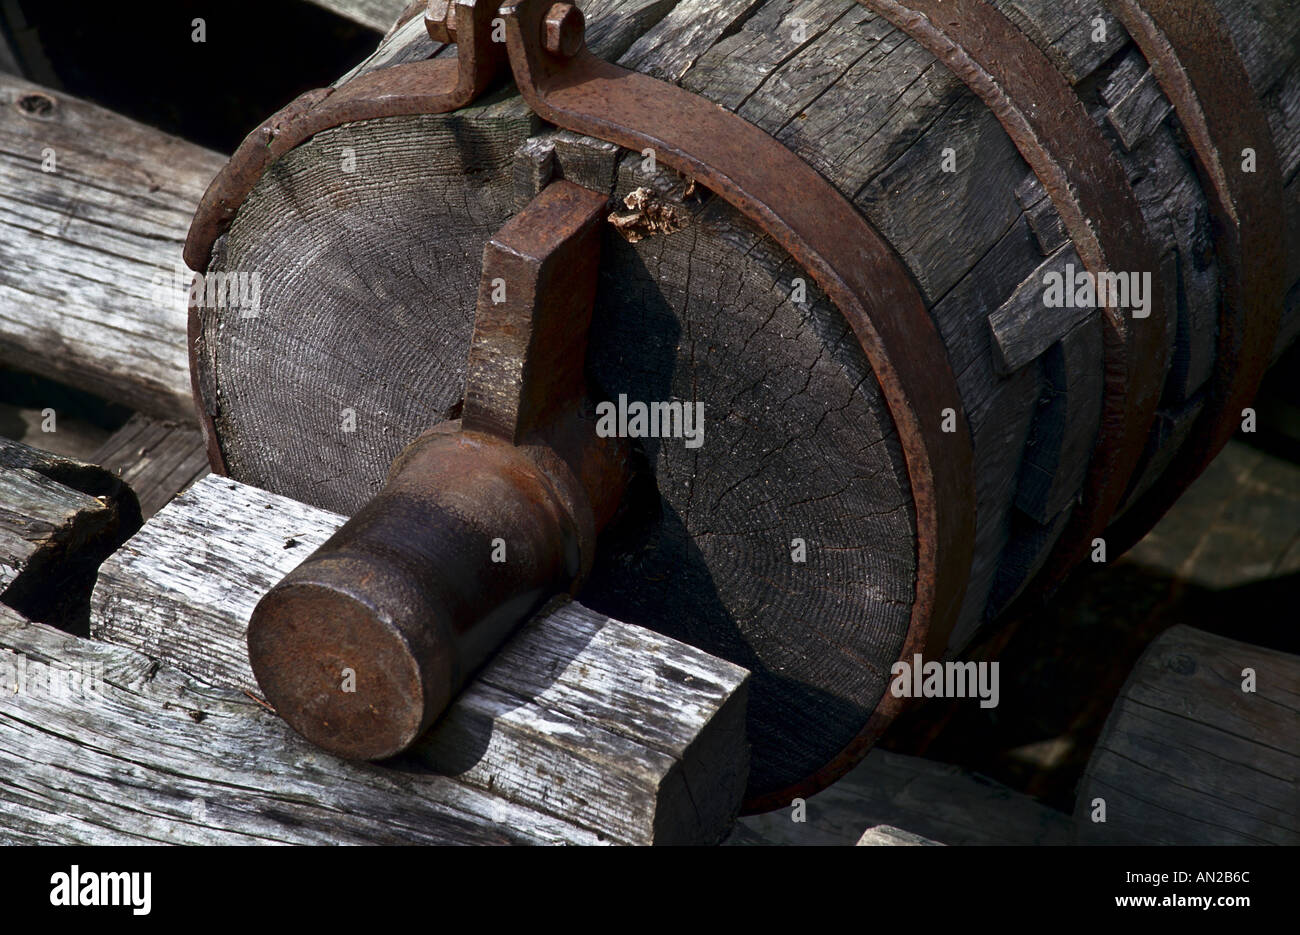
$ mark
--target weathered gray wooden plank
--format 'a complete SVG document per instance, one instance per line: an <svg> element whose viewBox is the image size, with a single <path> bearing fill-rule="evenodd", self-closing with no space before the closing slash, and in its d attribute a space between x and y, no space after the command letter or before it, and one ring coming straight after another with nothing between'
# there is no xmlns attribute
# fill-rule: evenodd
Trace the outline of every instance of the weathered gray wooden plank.
<svg viewBox="0 0 1300 935"><path fill-rule="evenodd" d="M206 682L256 691L243 634L251 611L262 595L340 527L345 518L286 500L278 500L253 488L209 474L155 517L101 567L92 600L92 636L161 658Z"/></svg>
<svg viewBox="0 0 1300 935"><path fill-rule="evenodd" d="M95 541L115 526L116 514L111 504L67 487L29 469L0 470L0 591L9 586L26 569L36 571L80 544Z"/></svg>
<svg viewBox="0 0 1300 935"><path fill-rule="evenodd" d="M1019 26L1040 49L1050 58L1072 83L1077 85L1122 48L1128 40L1127 34L1102 0L994 0L993 4Z"/></svg>
<svg viewBox="0 0 1300 935"><path fill-rule="evenodd" d="M484 669L412 755L432 769L559 816L616 839L638 843L720 840L734 817L746 779L745 671L651 632L612 620L572 603L558 603L527 624ZM258 693L244 644L247 621L259 597L339 527L345 518L224 479L208 475L164 509L102 567L93 597L92 631L96 637L145 652L210 683Z"/></svg>
<svg viewBox="0 0 1300 935"><path fill-rule="evenodd" d="M313 4L328 10L346 19L383 33L387 32L400 15L410 5L410 0L308 0Z"/></svg>
<svg viewBox="0 0 1300 935"><path fill-rule="evenodd" d="M1068 242L1069 238L1062 221L1045 189L1035 175L1029 174L1016 189L1017 198L1025 214L1025 218L1033 232L1043 256L1050 256Z"/></svg>
<svg viewBox="0 0 1300 935"><path fill-rule="evenodd" d="M1116 132L1126 150L1131 151L1163 122L1172 110L1172 106L1163 95L1153 73L1148 68L1127 93L1107 112L1106 120Z"/></svg>
<svg viewBox="0 0 1300 935"><path fill-rule="evenodd" d="M625 67L673 82L679 81L701 55L714 45L720 37L734 31L763 4L764 0L679 0L666 14L653 34L647 32L627 49L619 63Z"/></svg>
<svg viewBox="0 0 1300 935"><path fill-rule="evenodd" d="M600 843L600 836L575 824L426 771L348 763L311 748L266 708L237 691L208 686L133 650L70 636L0 607L0 836L12 843L107 844L152 843L223 844L303 844Z"/></svg>
<svg viewBox="0 0 1300 935"><path fill-rule="evenodd" d="M937 846L939 842L887 825L877 825L865 831L855 844L858 846Z"/></svg>
<svg viewBox="0 0 1300 935"><path fill-rule="evenodd" d="M1166 119L1173 107L1164 96L1159 84L1140 52L1132 46L1098 88L1098 95L1109 108L1104 118L1118 136L1126 151L1131 151Z"/></svg>
<svg viewBox="0 0 1300 935"><path fill-rule="evenodd" d="M1166 294L1177 298L1177 315L1170 318L1172 355L1166 380L1166 399L1175 402L1186 400L1205 382L1214 366L1220 294L1219 271L1208 210L1197 175L1167 124L1151 132L1125 160L1162 266L1151 274L1166 276Z"/></svg>
<svg viewBox="0 0 1300 935"><path fill-rule="evenodd" d="M192 420L186 341L186 292L190 276L181 263L181 248L194 209L208 182L225 161L222 156L82 101L10 76L0 76L0 360L164 417Z"/></svg>
<svg viewBox="0 0 1300 935"><path fill-rule="evenodd" d="M922 838L949 845L972 844L1067 844L1070 832L1070 816L986 778L947 764L873 749L858 766L832 786L805 801L801 815L794 806L765 814L742 817L727 844L856 844L866 829L878 825L895 826Z"/></svg>
<svg viewBox="0 0 1300 935"><path fill-rule="evenodd" d="M1110 715L1081 782L1075 817L1077 836L1081 842L1113 844L1300 844L1300 788L1300 733L1296 729L1300 705L1300 658L1178 625L1165 632L1143 653ZM1105 801L1105 822L1093 821L1097 798ZM1247 669L1254 670L1254 691L1244 691Z"/></svg>
<svg viewBox="0 0 1300 935"><path fill-rule="evenodd" d="M1069 331L1042 359L1049 390L1038 412L1022 463L1016 496L1016 506L1039 523L1047 523L1068 506L1080 489L1100 423L1103 372L1099 364L1103 357L1103 339L1100 315L1095 313Z"/></svg>
<svg viewBox="0 0 1300 935"><path fill-rule="evenodd" d="M1073 328L1095 313L1095 307L1076 307L1050 308L1045 305L1046 277L1055 274L1068 284L1066 288L1073 292L1073 275L1086 269L1072 246L1067 244L1054 253L995 310L987 318L993 337L996 367L1000 375L1011 374L1035 360Z"/></svg>
<svg viewBox="0 0 1300 935"><path fill-rule="evenodd" d="M209 471L206 447L201 431L194 425L154 419L137 413L88 458L93 463L99 465L121 477L136 493L144 518L150 518L177 494Z"/></svg>
<svg viewBox="0 0 1300 935"><path fill-rule="evenodd" d="M934 309L967 405L974 442L977 509L976 551L961 616L949 644L955 649L965 645L983 621L1001 556L1012 532L1009 516L1017 487L1022 454L1036 416L1043 383L1039 368L1025 368L1000 379L994 371L992 339L986 318L1023 282L1023 270L1037 267L1042 261L1038 244L1026 220L1015 224ZM1101 368L1100 357L1092 365Z"/></svg>

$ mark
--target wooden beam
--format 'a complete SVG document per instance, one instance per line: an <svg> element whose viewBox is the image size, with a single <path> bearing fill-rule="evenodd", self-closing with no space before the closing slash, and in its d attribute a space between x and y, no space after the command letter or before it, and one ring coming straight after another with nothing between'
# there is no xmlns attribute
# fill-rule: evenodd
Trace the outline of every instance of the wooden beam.
<svg viewBox="0 0 1300 935"><path fill-rule="evenodd" d="M211 687L133 650L70 636L0 607L0 842L78 844L184 843L189 844L302 844L601 843L601 836L572 822L426 771L341 762L301 742L278 717L239 691Z"/></svg>
<svg viewBox="0 0 1300 935"><path fill-rule="evenodd" d="M410 3L410 0L309 0L315 5L330 11L343 18L362 25L381 33L386 33Z"/></svg>
<svg viewBox="0 0 1300 935"><path fill-rule="evenodd" d="M1300 844L1297 779L1300 774L1300 733L1296 731L1297 703L1300 699L1300 658L1178 625L1160 635L1140 658L1109 717L1080 784L1075 817L1077 840L1089 844ZM1101 814L1098 800L1104 802L1105 822L1093 820ZM1249 691L1247 669L1253 671L1253 690Z"/></svg>
<svg viewBox="0 0 1300 935"><path fill-rule="evenodd" d="M560 602L538 615L506 644L409 758L460 783L561 818L609 839L628 843L717 842L728 832L748 776L744 724L747 672L644 629L609 619L575 603ZM258 694L244 642L248 618L259 597L343 523L343 517L210 475L168 505L101 568L92 600L92 635L166 662L205 684Z"/></svg>
<svg viewBox="0 0 1300 935"><path fill-rule="evenodd" d="M115 524L115 511L110 504L60 484L30 469L0 470L0 589L7 588L27 569L41 567L79 542L94 541Z"/></svg>
<svg viewBox="0 0 1300 935"><path fill-rule="evenodd" d="M877 825L865 831L855 844L858 846L937 846L939 842L887 825Z"/></svg>
<svg viewBox="0 0 1300 935"><path fill-rule="evenodd" d="M89 623L89 600L97 569L102 560L139 528L141 516L135 496L119 480L101 468L34 449L20 443L0 438L0 601L27 616L83 634Z"/></svg>
<svg viewBox="0 0 1300 935"><path fill-rule="evenodd" d="M863 841L864 831L878 825L889 826L917 839L906 843L979 844L1066 844L1070 835L1070 816L998 783L955 766L911 756L900 755L876 748L855 768L830 787L807 800L773 812L741 818L727 844L850 845L857 843L904 843L875 840Z"/></svg>
<svg viewBox="0 0 1300 935"><path fill-rule="evenodd" d="M144 519L151 518L178 493L186 489L199 478L209 473L206 447L200 430L193 425L155 419L137 413L105 442L88 460L117 475L136 492Z"/></svg>
<svg viewBox="0 0 1300 935"><path fill-rule="evenodd" d="M193 422L187 355L185 293L190 278L181 261L181 247L198 200L225 157L83 101L8 75L0 75L0 362L61 381L155 415Z"/></svg>

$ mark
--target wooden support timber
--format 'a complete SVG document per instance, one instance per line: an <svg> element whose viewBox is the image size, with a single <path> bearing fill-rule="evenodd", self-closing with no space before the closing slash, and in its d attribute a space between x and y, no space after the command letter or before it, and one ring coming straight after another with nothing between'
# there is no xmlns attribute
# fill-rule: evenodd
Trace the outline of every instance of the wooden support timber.
<svg viewBox="0 0 1300 935"><path fill-rule="evenodd" d="M744 670L646 630L600 616L575 603L554 603L523 628L479 675L422 743L399 764L350 764L318 751L290 731L257 696L242 640L246 620L261 593L342 523L344 518L209 475L163 510L102 567L93 600L93 639L81 639L0 609L0 840L95 843L147 840L183 842L417 842L710 843L727 834L745 786L747 754L743 728L747 675Z"/></svg>

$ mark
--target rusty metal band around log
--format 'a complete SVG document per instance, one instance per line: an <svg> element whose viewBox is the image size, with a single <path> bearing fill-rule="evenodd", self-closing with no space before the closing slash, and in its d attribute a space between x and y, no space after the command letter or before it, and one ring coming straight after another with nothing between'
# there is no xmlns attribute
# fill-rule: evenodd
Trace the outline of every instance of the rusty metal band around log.
<svg viewBox="0 0 1300 935"><path fill-rule="evenodd" d="M985 0L857 0L918 41L956 74L994 113L1049 194L1084 265L1092 274L1129 269L1152 272L1153 287L1150 317L1134 322L1119 308L1105 308L1105 376L1101 425L1080 500L1038 575L1039 587L1052 587L1080 561L1119 506L1143 454L1161 394L1169 352L1166 334L1167 298L1159 272L1159 261L1136 197L1120 161L1066 78L1015 24Z"/></svg>
<svg viewBox="0 0 1300 935"><path fill-rule="evenodd" d="M917 528L916 591L901 659L915 652L940 655L960 611L973 552L975 521L973 450L959 390L945 348L918 289L899 257L853 206L817 172L762 130L704 98L597 58L585 46L580 12L551 13L549 0L524 0L503 6L511 66L523 98L541 117L558 126L637 150L652 148L658 161L700 181L756 223L813 276L851 325L881 386L902 445L914 499ZM835 758L796 786L744 803L747 810L763 811L825 788L854 764L900 709L903 701L886 691L860 734ZM955 434L941 431L945 410L950 410L958 425ZM544 31L545 44L531 40Z"/></svg>
<svg viewBox="0 0 1300 935"><path fill-rule="evenodd" d="M1172 104L1190 144L1215 223L1215 242L1221 277L1221 297L1215 364L1205 404L1191 433L1155 486L1125 510L1108 535L1116 554L1134 545L1172 506L1179 493L1199 475L1233 435L1259 387L1275 340L1285 292L1283 181L1270 127L1224 20L1211 0L1109 0L1110 6L1140 48L1166 96ZM1241 170L1246 148L1256 152L1255 172Z"/></svg>
<svg viewBox="0 0 1300 935"><path fill-rule="evenodd" d="M735 115L685 91L598 60L584 48L581 16L573 9L567 22L543 22L551 3L530 2L506 7L512 61L523 95L540 115L563 127L635 148L653 145L660 160L701 180L762 227L813 275L851 323L880 382L904 449L916 509L918 537L916 595L900 658L942 652L961 607L973 549L975 496L970 432L946 351L917 289L899 258L850 204L817 173L765 133ZM457 109L486 88L499 61L486 39L493 4L463 0L441 6L453 14L448 23L470 21L454 11L472 6L476 37L454 34L461 56L476 48L481 67L461 68L454 76L446 60L398 66L363 76L335 91L308 92L252 134L204 198L187 242L186 257L193 269L206 269L213 245L267 167L282 154L317 132L347 121ZM903 706L901 700L886 692L863 730L842 753L802 784L746 806L761 810L824 787L853 765ZM210 408L197 384L195 394L209 439L209 453L215 470L223 467ZM191 355L196 353L198 333L196 309L191 309ZM945 410L952 410L956 432L941 431ZM524 28L532 38L547 30L546 42L523 41Z"/></svg>

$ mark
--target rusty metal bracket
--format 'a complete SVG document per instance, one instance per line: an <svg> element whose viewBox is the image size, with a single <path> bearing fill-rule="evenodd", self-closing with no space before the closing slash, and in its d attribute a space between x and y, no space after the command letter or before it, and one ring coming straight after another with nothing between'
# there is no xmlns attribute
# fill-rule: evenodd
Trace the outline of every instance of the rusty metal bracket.
<svg viewBox="0 0 1300 935"><path fill-rule="evenodd" d="M1138 322L1129 321L1121 308L1105 308L1105 377L1101 426L1081 498L1037 578L1040 588L1058 583L1085 556L1094 537L1101 535L1120 503L1143 454L1162 390L1169 354L1166 332L1169 303L1159 272L1159 260L1135 194L1116 155L1070 85L1050 60L1011 20L985 0L857 0L917 41L952 70L993 112L1049 194L1086 268L1095 274L1129 268L1154 274L1150 316Z"/></svg>
<svg viewBox="0 0 1300 935"><path fill-rule="evenodd" d="M903 448L916 511L918 544L915 598L901 659L915 652L941 655L961 607L974 546L975 500L971 439L957 383L945 348L920 293L898 255L836 188L771 136L731 112L682 89L601 60L586 48L582 13L572 4L522 0L504 5L510 63L522 96L542 118L563 128L638 150L652 148L658 161L695 178L755 222L812 275L850 323L880 383ZM822 789L854 764L899 710L903 701L886 692L862 731L841 754L800 785L746 803L746 809L763 810ZM952 432L943 431L945 416L954 423Z"/></svg>
<svg viewBox="0 0 1300 935"><path fill-rule="evenodd" d="M281 717L308 740L347 759L382 759L404 751L433 722L470 675L529 614L554 595L576 589L592 565L597 533L615 512L628 478L629 451L625 440L598 437L582 374L608 196L559 180L548 187L486 244L462 421L438 425L411 443L394 461L384 488L316 551L267 593L254 610L248 630L249 659L260 686Z"/></svg>
<svg viewBox="0 0 1300 935"><path fill-rule="evenodd" d="M1269 125L1226 24L1211 0L1108 0L1111 7L1140 48L1177 115L1189 141L1215 223L1215 243L1223 280L1215 363L1206 404L1193 430L1156 486L1127 508L1108 535L1116 555L1135 544L1172 506L1179 493L1199 475L1233 435L1259 387L1275 340L1285 292L1285 224L1282 174ZM1255 172L1241 170L1246 149L1256 153Z"/></svg>

